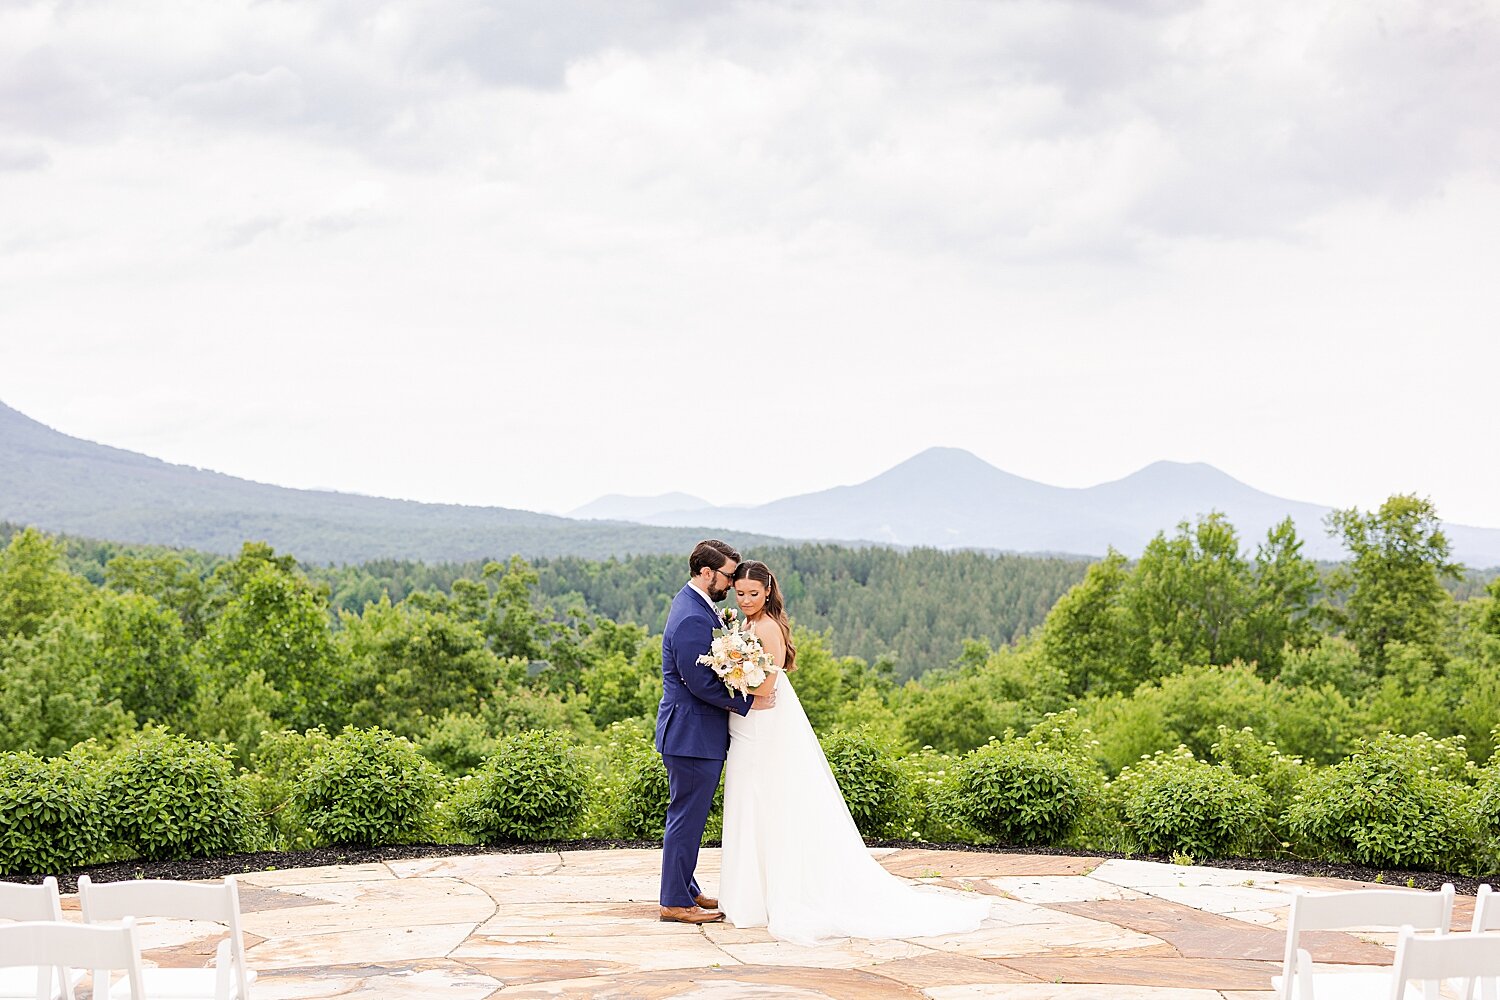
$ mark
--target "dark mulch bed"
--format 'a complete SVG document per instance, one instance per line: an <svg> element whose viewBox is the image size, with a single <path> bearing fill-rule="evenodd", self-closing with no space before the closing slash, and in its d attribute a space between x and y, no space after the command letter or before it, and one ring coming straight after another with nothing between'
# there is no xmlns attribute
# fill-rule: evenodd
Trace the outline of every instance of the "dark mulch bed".
<svg viewBox="0 0 1500 1000"><path fill-rule="evenodd" d="M577 840L485 846L468 844L414 844L371 847L328 847L301 851L244 853L215 858L172 861L126 861L96 865L56 875L62 892L76 892L77 875L86 874L96 883L139 878L182 879L208 879L259 871L468 855L534 853L542 851L581 850L658 849L662 843L648 840ZM1198 860L1199 865L1307 876L1336 878L1430 889L1451 881L1459 893L1473 895L1482 881L1500 885L1500 874L1483 878L1434 872L1381 869L1364 866L1288 858L1216 858ZM1167 861L1166 857L1040 847L932 843L867 839L868 846L911 849L1091 857ZM4 881L39 883L43 876L37 875L0 877Z"/></svg>

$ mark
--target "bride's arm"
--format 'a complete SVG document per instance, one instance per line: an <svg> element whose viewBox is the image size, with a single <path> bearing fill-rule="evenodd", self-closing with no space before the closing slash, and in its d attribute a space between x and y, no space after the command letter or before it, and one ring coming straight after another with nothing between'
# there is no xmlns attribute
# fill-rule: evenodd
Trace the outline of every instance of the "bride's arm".
<svg viewBox="0 0 1500 1000"><path fill-rule="evenodd" d="M778 669L770 673L762 684L752 689L750 693L757 695L766 695L774 690L785 656L785 646L780 628L775 622L763 620L753 624L752 629L761 643L762 647L771 657Z"/></svg>

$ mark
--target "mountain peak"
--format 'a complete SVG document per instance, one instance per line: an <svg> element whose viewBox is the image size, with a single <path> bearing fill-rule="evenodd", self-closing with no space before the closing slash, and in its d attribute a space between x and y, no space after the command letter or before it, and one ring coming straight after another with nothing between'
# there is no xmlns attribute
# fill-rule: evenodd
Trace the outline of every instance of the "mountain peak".
<svg viewBox="0 0 1500 1000"><path fill-rule="evenodd" d="M919 488L924 491L953 492L977 491L992 492L997 490L1028 491L1049 489L1043 484L1012 474L992 465L970 451L953 447L930 447L868 481L872 485L899 485Z"/></svg>
<svg viewBox="0 0 1500 1000"><path fill-rule="evenodd" d="M979 466L992 467L972 452L961 448L945 446L934 446L923 450L897 466L918 464L929 465L940 465L946 467L966 467Z"/></svg>
<svg viewBox="0 0 1500 1000"><path fill-rule="evenodd" d="M1214 466L1204 462L1183 462L1161 460L1151 463L1120 479L1102 484L1095 489L1126 486L1164 490L1222 489L1227 487L1237 489L1252 489L1245 484Z"/></svg>
<svg viewBox="0 0 1500 1000"><path fill-rule="evenodd" d="M948 478L999 477L1019 479L990 464L973 453L961 448L937 446L928 448L905 460L873 478L869 482L886 481L888 477L902 479L918 477L929 479L933 477Z"/></svg>

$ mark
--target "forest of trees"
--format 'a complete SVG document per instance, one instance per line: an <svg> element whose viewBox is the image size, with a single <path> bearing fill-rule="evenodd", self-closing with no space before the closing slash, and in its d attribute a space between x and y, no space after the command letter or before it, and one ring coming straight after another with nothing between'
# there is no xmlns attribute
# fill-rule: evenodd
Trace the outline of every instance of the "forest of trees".
<svg viewBox="0 0 1500 1000"><path fill-rule="evenodd" d="M1114 553L1094 564L976 554L805 546L758 553L781 570L803 655L796 683L819 728L864 726L903 747L960 752L1073 707L1100 737L1100 762L1113 771L1142 754L1179 744L1206 751L1217 725L1248 726L1311 760L1335 760L1358 738L1388 730L1465 736L1474 754L1487 757L1500 711L1500 582L1455 597L1463 570L1451 563L1435 511L1416 497L1393 497L1376 512L1342 511L1330 519L1351 557L1331 570L1307 561L1289 521L1248 549L1220 514L1160 534L1134 562ZM485 741L529 725L564 729L586 740L620 720L648 727L659 690L657 630L684 575L683 559L653 556L603 562L566 559L435 567L398 562L311 570L254 542L233 559L52 537L15 530L0 558L0 748L60 754L81 739L111 739L149 722L253 750L262 729L377 725L475 758Z"/></svg>
<svg viewBox="0 0 1500 1000"><path fill-rule="evenodd" d="M1290 520L1251 544L1217 513L1160 533L1134 561L1114 552L1092 564L960 553L809 546L756 552L781 570L791 602L799 656L794 684L863 831L911 838L1069 844L1103 850L1308 852L1323 857L1492 871L1500 855L1500 578L1476 577L1453 563L1434 509L1417 496L1393 496L1376 511L1339 510L1328 521L1349 555L1334 567L1307 561ZM234 559L53 536L12 528L0 554L0 794L27 806L0 823L0 873L159 851L218 851L258 844L288 847L348 838L541 835L658 836L665 782L650 739L661 686L659 622L686 574L685 559L549 560L434 567L401 562L311 569L261 543L246 543ZM64 854L50 853L60 833L102 813L90 795L128 796L182 781L180 810L157 818L155 832L234 829L232 839L146 845L138 831L104 830ZM490 826L502 816L464 790L502 794L498 767L523 787L555 782L568 806L541 826ZM337 803L400 792L385 770L394 759L424 791L390 822L378 808L351 834ZM203 819L221 805L234 822Z"/></svg>
<svg viewBox="0 0 1500 1000"><path fill-rule="evenodd" d="M814 543L805 545L760 547L743 552L772 566L785 590L790 614L803 628L830 636L830 646L839 653L881 663L903 681L954 662L969 639L1004 645L1024 636L1041 623L1056 600L1085 575L1086 561L916 549L856 548ZM656 634L663 628L672 598L684 583L685 554L635 556L598 562L574 557L532 560L539 594L558 612L574 611L643 625ZM481 576L483 563L436 565L390 561L349 567L310 569L313 578L328 584L334 607L355 612L384 595L397 602L417 589L449 590L455 580Z"/></svg>

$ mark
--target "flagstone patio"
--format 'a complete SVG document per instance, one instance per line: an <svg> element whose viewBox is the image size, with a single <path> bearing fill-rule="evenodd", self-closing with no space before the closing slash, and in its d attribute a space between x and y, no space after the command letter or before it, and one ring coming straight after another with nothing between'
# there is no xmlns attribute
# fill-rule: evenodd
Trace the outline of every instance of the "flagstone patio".
<svg viewBox="0 0 1500 1000"><path fill-rule="evenodd" d="M241 876L241 901L257 1000L328 997L391 998L684 998L785 997L1049 1000L1271 1000L1270 978L1280 967L1288 889L1363 888L1361 883L1146 862L1032 855L877 849L871 852L891 872L939 892L987 894L994 902L991 918L973 934L889 941L843 940L812 949L775 941L762 930L660 923L655 917L659 851L635 850L471 856L252 873ZM216 925L157 921L142 928L148 962L192 967L207 963L223 931ZM1389 964L1388 935L1322 932L1305 939L1316 962L1332 965ZM710 891L716 882L719 851L704 850L699 872ZM1462 897L1456 927L1468 921Z"/></svg>

